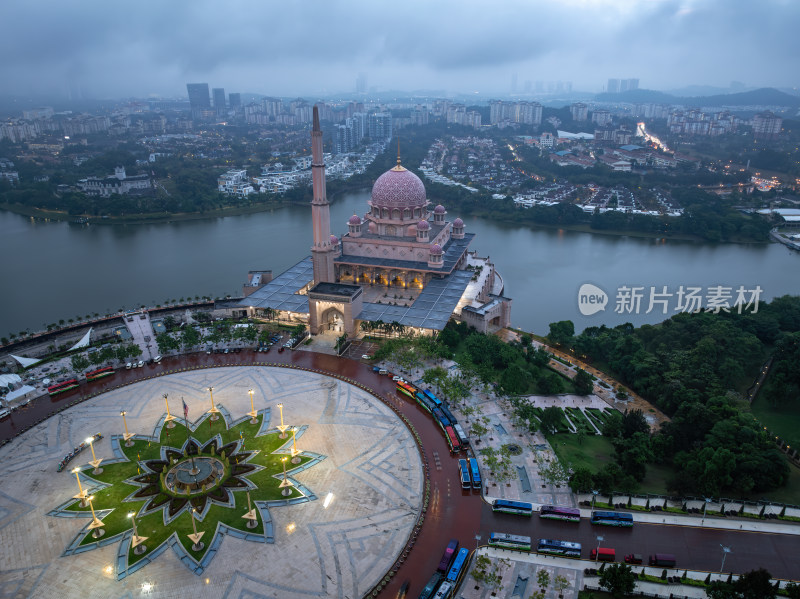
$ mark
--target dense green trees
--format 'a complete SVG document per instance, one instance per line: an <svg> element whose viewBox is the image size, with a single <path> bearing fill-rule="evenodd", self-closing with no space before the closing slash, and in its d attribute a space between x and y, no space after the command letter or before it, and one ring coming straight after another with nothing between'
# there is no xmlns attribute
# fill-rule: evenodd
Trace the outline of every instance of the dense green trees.
<svg viewBox="0 0 800 599"><path fill-rule="evenodd" d="M614 563L606 566L600 574L600 578L599 583L601 587L605 588L616 598L630 594L634 591L635 587L636 576L628 565L619 563Z"/></svg>
<svg viewBox="0 0 800 599"><path fill-rule="evenodd" d="M796 365L800 356L800 298L787 296L759 306L757 312L681 313L657 326L590 327L574 338L575 351L609 365L615 376L672 417L656 435L651 436L642 413L631 412L607 422L603 432L614 440L616 462L623 475L642 481L647 462L656 462L673 467L674 475L668 484L672 491L717 496L729 493L747 496L784 485L788 478L788 465L774 443L748 412L740 393L753 383L764 360L773 352L774 362L765 392L773 402L791 404L800 401L800 380Z"/></svg>

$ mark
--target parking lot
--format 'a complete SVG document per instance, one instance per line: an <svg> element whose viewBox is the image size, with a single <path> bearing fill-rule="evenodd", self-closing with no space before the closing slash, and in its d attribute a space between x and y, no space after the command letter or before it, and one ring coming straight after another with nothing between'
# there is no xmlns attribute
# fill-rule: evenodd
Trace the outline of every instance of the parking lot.
<svg viewBox="0 0 800 599"><path fill-rule="evenodd" d="M342 357L358 360L362 360L362 355L367 355L372 356L379 346L373 342L357 340L359 341L353 341L349 347L345 351L342 355Z"/></svg>

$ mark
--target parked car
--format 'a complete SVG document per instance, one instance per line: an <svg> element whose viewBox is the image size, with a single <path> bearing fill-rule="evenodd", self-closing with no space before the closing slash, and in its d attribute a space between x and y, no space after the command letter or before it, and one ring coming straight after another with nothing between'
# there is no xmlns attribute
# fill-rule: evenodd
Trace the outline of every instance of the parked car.
<svg viewBox="0 0 800 599"><path fill-rule="evenodd" d="M624 556L624 562L630 564L643 564L643 556L640 554L629 554Z"/></svg>

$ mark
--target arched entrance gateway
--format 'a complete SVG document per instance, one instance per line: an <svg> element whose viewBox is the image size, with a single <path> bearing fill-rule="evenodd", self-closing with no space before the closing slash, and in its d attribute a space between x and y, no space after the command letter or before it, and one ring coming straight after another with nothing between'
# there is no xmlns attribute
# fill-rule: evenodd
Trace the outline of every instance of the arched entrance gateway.
<svg viewBox="0 0 800 599"><path fill-rule="evenodd" d="M341 311L335 307L331 307L322 314L321 328L321 332L333 332L339 334L344 333L344 317Z"/></svg>

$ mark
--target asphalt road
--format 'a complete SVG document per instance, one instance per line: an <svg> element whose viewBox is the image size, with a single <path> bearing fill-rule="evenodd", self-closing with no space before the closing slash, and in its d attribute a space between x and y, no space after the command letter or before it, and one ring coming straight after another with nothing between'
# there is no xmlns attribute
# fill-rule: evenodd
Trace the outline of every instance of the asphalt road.
<svg viewBox="0 0 800 599"><path fill-rule="evenodd" d="M0 423L0 439L8 439L49 416L94 393L177 369L259 363L289 364L355 380L370 389L411 422L422 439L422 458L428 468L430 496L423 526L409 541L407 549L397 562L395 574L381 596L395 597L404 581L410 581L408 597L417 596L438 565L442 552L450 539L458 539L461 545L473 549L476 543L475 536L480 533L484 545L490 532L503 532L580 542L583 546L583 557L588 559L589 551L597 545L596 535L604 536L602 546L615 548L618 561L627 553L673 553L677 558L677 567L698 570L719 571L722 559L721 544L732 549L725 562L725 571L739 573L763 566L778 578L797 578L800 574L800 536L640 523L629 529L591 525L585 518L579 524L493 513L477 492L462 491L457 470L457 457L452 456L441 432L428 413L396 393L394 384L390 378L373 372L369 366L359 361L305 351L286 351L279 353L274 347L269 353L256 353L250 350L227 354L200 353L166 358L161 363L130 370L120 369L114 376L91 384L82 384L79 389L57 398L41 397Z"/></svg>

